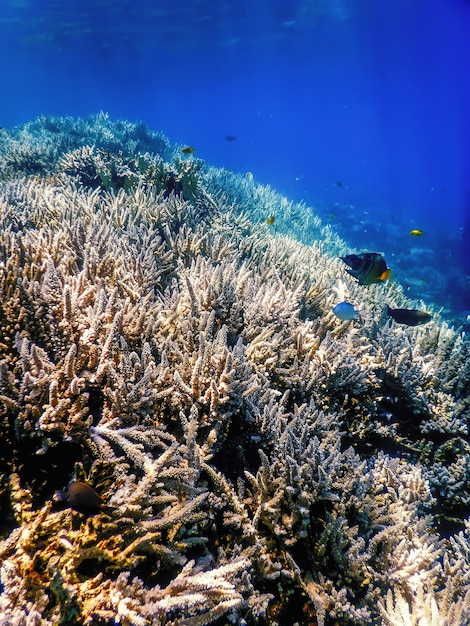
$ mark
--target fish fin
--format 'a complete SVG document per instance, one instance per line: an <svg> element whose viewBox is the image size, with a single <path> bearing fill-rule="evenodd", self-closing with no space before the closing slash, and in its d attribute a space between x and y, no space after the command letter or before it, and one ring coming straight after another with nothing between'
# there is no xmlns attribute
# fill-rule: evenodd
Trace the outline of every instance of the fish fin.
<svg viewBox="0 0 470 626"><path fill-rule="evenodd" d="M355 272L351 269L346 269L345 271L352 277L360 284L363 284L358 277Z"/></svg>
<svg viewBox="0 0 470 626"><path fill-rule="evenodd" d="M385 281L391 277L392 271L389 267L388 269L383 272L379 277L380 282L381 281Z"/></svg>
<svg viewBox="0 0 470 626"><path fill-rule="evenodd" d="M117 508L109 505L102 505L99 510L99 512L103 513L106 515L110 517L112 517L115 515Z"/></svg>

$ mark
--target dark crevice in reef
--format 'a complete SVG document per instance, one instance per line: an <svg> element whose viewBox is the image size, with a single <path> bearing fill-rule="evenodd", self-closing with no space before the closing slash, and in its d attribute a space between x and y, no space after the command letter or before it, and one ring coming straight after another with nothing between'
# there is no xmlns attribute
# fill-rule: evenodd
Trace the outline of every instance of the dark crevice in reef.
<svg viewBox="0 0 470 626"><path fill-rule="evenodd" d="M255 473L259 469L260 462L258 448L259 450L260 440L259 433L253 420L247 419L243 412L232 415L223 443L218 451L214 454L212 464L236 485L239 478L245 481L245 470Z"/></svg>

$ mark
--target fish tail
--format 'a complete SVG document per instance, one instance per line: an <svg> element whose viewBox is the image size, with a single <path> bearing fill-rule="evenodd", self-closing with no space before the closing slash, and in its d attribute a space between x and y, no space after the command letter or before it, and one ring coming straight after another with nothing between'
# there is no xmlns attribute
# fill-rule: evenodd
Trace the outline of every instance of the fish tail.
<svg viewBox="0 0 470 626"><path fill-rule="evenodd" d="M115 515L116 511L116 507L111 506L107 505L102 505L99 510L102 513L110 517L112 517Z"/></svg>
<svg viewBox="0 0 470 626"><path fill-rule="evenodd" d="M380 275L379 280L383 282L384 282L389 279L392 273L392 270L389 268L386 270Z"/></svg>

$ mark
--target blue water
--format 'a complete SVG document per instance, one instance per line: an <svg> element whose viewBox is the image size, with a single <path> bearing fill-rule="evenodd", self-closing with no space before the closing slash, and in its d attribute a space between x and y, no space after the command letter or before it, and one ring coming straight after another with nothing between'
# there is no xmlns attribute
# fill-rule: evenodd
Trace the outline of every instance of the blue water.
<svg viewBox="0 0 470 626"><path fill-rule="evenodd" d="M295 200L303 199L329 220L352 245L388 253L403 276L426 283L426 287L409 293L463 313L470 308L470 61L470 2L463 0L225 0L2 0L0 11L0 52L3 60L1 72L0 125L8 127L26 122L41 114L84 116L104 110L114 117L142 120L152 129L163 131L171 140L196 147L197 155L212 164L241 172L251 171L259 182L266 183ZM418 242L408 236L411 227L426 231ZM437 272L440 286L436 292L434 276Z"/></svg>

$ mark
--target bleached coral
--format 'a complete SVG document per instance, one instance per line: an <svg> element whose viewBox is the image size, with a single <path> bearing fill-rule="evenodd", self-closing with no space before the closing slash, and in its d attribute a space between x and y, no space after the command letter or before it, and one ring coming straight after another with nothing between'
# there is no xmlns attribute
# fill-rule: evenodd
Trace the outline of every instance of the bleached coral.
<svg viewBox="0 0 470 626"><path fill-rule="evenodd" d="M448 624L463 626L470 620L469 537L462 520L470 502L468 475L468 339L438 320L420 329L397 327L383 317L384 302L406 306L406 298L396 282L365 289L344 273L338 257L348 251L345 243L307 207L290 202L252 179L208 167L200 160L184 157L160 135L128 122L112 122L103 113L86 121L47 117L0 135L0 404L2 436L0 474L2 588L0 607L10 624L21 623L21 607L27 608L31 624L92 624L94 619L131 624L209 624L221 618L230 623L299 624ZM53 494L73 477L91 484L104 500L100 513L88 518L71 509L59 510ZM365 310L360 324L338 321L330 309L346 295Z"/></svg>

